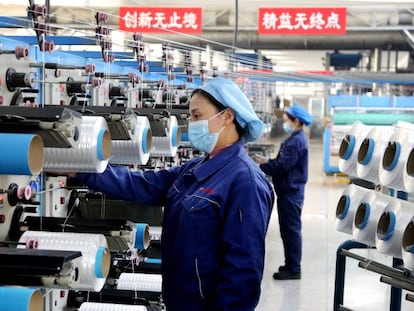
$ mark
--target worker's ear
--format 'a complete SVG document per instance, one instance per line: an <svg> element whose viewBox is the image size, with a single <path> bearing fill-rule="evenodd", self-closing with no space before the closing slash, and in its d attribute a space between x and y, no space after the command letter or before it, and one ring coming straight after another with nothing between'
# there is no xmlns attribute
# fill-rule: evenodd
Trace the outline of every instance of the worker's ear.
<svg viewBox="0 0 414 311"><path fill-rule="evenodd" d="M302 127L302 124L299 119L296 118L293 123L294 123L295 128L298 129L298 128Z"/></svg>
<svg viewBox="0 0 414 311"><path fill-rule="evenodd" d="M231 124L235 118L235 114L233 110L231 108L227 108L223 113L223 116L225 121L225 125Z"/></svg>

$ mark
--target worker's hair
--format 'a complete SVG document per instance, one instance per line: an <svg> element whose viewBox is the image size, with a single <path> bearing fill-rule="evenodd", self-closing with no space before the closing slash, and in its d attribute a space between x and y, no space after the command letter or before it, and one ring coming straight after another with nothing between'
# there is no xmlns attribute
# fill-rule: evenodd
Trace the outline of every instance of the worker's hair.
<svg viewBox="0 0 414 311"><path fill-rule="evenodd" d="M226 107L221 103L215 99L212 95L205 91L201 89L197 89L192 92L191 97L195 94L200 94L208 98L208 99L218 110L220 112L228 108L229 107ZM244 133L244 130L237 121L235 117L233 123L234 121L236 128L236 130L240 138L243 137Z"/></svg>
<svg viewBox="0 0 414 311"><path fill-rule="evenodd" d="M303 124L300 120L300 119L295 118L295 117L288 113L289 112L284 111L284 112L288 119L292 121L293 122L297 119L301 126L303 126Z"/></svg>

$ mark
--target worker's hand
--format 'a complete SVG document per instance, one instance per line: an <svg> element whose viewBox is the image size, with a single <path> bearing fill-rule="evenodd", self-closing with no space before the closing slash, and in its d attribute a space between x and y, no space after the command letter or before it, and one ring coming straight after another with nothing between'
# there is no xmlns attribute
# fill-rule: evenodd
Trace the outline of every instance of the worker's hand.
<svg viewBox="0 0 414 311"><path fill-rule="evenodd" d="M263 156L259 154L255 154L254 157L255 162L259 164L262 164L268 162L269 160L268 158Z"/></svg>

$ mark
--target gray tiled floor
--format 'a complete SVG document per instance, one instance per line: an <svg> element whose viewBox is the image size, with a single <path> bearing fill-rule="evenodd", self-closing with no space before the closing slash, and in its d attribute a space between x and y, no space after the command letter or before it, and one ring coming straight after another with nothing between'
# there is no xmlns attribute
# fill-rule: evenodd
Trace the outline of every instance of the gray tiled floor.
<svg viewBox="0 0 414 311"><path fill-rule="evenodd" d="M334 285L336 256L336 250L342 242L352 238L351 236L335 230L335 211L338 200L346 186L344 179L325 175L323 171L323 147L321 141L310 141L310 176L306 190L303 214L303 246L302 279L298 281L276 281L272 279L272 274L283 261L283 250L278 228L277 213L273 213L267 239L267 245L265 269L262 285L262 296L256 311L316 311L333 310ZM344 305L349 309L371 311L390 310L389 304L390 290L389 286L379 282L380 275L359 268L356 260L348 258L345 283ZM365 250L352 250L363 256L385 263L390 264L392 259L380 254L375 250ZM414 303L405 302L405 292L403 292L402 310L414 310Z"/></svg>

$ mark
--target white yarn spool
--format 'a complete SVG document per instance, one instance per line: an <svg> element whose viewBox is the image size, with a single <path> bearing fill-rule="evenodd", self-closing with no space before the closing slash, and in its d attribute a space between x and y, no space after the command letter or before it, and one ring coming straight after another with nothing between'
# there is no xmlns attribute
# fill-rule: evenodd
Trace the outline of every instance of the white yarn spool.
<svg viewBox="0 0 414 311"><path fill-rule="evenodd" d="M402 254L404 265L404 267L412 271L414 271L414 216L413 216L403 232L402 243Z"/></svg>
<svg viewBox="0 0 414 311"><path fill-rule="evenodd" d="M25 244L25 246L19 246L25 248L32 248L54 250L81 251L82 254L81 263L78 268L78 279L66 285L71 288L79 290L87 290L100 291L104 286L110 267L110 255L108 249L107 242L104 235L100 234L73 233L59 232L30 231L26 231L21 237L19 242Z"/></svg>
<svg viewBox="0 0 414 311"><path fill-rule="evenodd" d="M409 151L408 155L403 171L403 176L404 190L407 192L414 192L414 145Z"/></svg>
<svg viewBox="0 0 414 311"><path fill-rule="evenodd" d="M353 184L349 184L345 189L342 194L338 201L336 211L336 219L335 226L337 231L343 232L348 234L352 234L352 224L356 208L358 207L361 199L369 190L362 187L357 186Z"/></svg>
<svg viewBox="0 0 414 311"><path fill-rule="evenodd" d="M402 239L404 231L411 219L414 210L414 206L412 203L394 198L394 199L389 202L378 220L376 231L376 246L379 252L385 254L398 258L402 258Z"/></svg>
<svg viewBox="0 0 414 311"><path fill-rule="evenodd" d="M396 190L405 190L404 179L403 177L409 153L414 148L414 129L412 124L404 122L399 122L396 126L396 131L390 136L388 144L384 151L380 161L379 172L379 177L381 185L387 186Z"/></svg>
<svg viewBox="0 0 414 311"><path fill-rule="evenodd" d="M357 241L365 244L369 246L376 246L376 228L379 218L385 209L388 204L393 198L384 194L371 190L365 194L360 201L360 203L355 212L354 216L352 234L353 238Z"/></svg>
<svg viewBox="0 0 414 311"><path fill-rule="evenodd" d="M181 141L181 129L179 128L177 118L172 115L167 119L165 131L166 131L166 136L152 136L152 143L151 156L175 156L178 146Z"/></svg>
<svg viewBox="0 0 414 311"><path fill-rule="evenodd" d="M157 274L132 273L131 273L122 273L118 279L117 288L119 290L124 290L145 291L161 293L162 289L162 279L161 275Z"/></svg>
<svg viewBox="0 0 414 311"><path fill-rule="evenodd" d="M80 306L79 311L148 311L147 307L140 305L124 305L120 304L102 303L85 302Z"/></svg>
<svg viewBox="0 0 414 311"><path fill-rule="evenodd" d="M147 117L143 116L135 116L133 120L133 127L130 132L131 140L112 140L111 144L112 148L112 154L110 159L110 163L123 164L145 164L148 162L152 145L152 134L151 130L150 123Z"/></svg>
<svg viewBox="0 0 414 311"><path fill-rule="evenodd" d="M380 161L383 154L388 143L390 137L393 133L395 131L395 127L383 126L385 127L376 126L371 129L366 136L362 141L358 152L357 159L357 176L362 179L369 181L375 184L380 184L379 175L379 171Z"/></svg>
<svg viewBox="0 0 414 311"><path fill-rule="evenodd" d="M348 174L350 176L357 176L357 157L361 142L365 137L369 130L369 128L359 121L355 121L352 126L349 132L345 134L345 135L341 142L339 149L339 159L338 166L341 172Z"/></svg>
<svg viewBox="0 0 414 311"><path fill-rule="evenodd" d="M83 116L80 131L79 142L75 148L45 148L45 158L44 169L49 170L74 172L96 172L101 173L106 169L111 151L111 139L106 120L100 116Z"/></svg>

